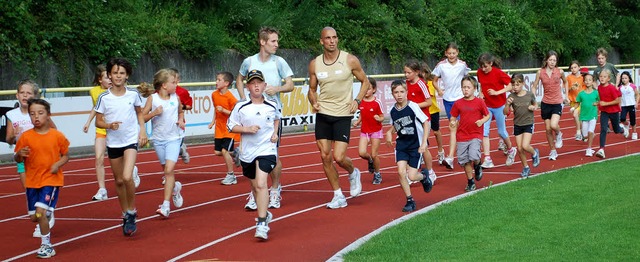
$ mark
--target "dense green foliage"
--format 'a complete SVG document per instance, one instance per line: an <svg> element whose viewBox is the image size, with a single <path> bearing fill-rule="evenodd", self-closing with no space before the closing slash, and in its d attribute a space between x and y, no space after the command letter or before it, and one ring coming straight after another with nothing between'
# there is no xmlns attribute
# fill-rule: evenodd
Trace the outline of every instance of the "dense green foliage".
<svg viewBox="0 0 640 262"><path fill-rule="evenodd" d="M256 51L256 32L262 25L277 27L281 32L281 47L318 52L321 47L318 43L320 29L324 26L332 26L337 29L343 48L361 56L388 54L394 64L402 63L406 57L427 58L440 57L447 43L453 41L459 44L462 58L473 62L481 52L490 51L504 58L526 54L540 59L550 49L560 52L561 65L573 59L583 60L592 56L597 47L615 48L625 61L637 60L640 56L640 49L633 47L640 39L640 24L636 15L640 9L640 1L594 0L581 1L563 0L514 0L508 1L486 0L333 0L329 1L295 0L181 0L75 1L53 0L9 0L0 6L0 58L33 69L32 62L42 58L52 59L57 63L81 67L82 61L100 63L113 56L123 56L135 61L147 52L156 58L163 50L177 50L188 57L205 59L222 50L232 49L246 55Z"/></svg>

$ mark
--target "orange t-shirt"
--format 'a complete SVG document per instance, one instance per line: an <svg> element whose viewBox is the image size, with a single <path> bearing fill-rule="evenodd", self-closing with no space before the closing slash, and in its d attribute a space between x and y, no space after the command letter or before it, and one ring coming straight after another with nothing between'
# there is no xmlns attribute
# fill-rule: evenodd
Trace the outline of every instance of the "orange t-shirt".
<svg viewBox="0 0 640 262"><path fill-rule="evenodd" d="M26 184L26 188L41 188L45 186L64 186L64 181L62 168L59 168L57 173L54 174L50 173L51 167L54 163L60 160L62 156L68 154L68 150L70 144L66 137L59 131L52 128L45 134L39 134L33 129L29 130L22 134L15 147L15 152L27 146L30 150L29 157L26 157L24 162L25 166Z"/></svg>
<svg viewBox="0 0 640 262"><path fill-rule="evenodd" d="M578 94L582 91L586 89L586 86L583 81L583 77L584 76L580 75L577 76L573 74L570 74L566 76L566 77L569 89L568 92L568 99L572 102L576 102L576 98ZM574 89L574 84L578 84L576 85L579 87Z"/></svg>
<svg viewBox="0 0 640 262"><path fill-rule="evenodd" d="M237 100L231 92L227 90L227 92L223 94L218 90L212 92L212 99L214 107L215 121L215 133L214 138L235 138L236 134L230 133L227 127L227 122L229 118L229 115L219 112L215 109L217 106L221 106L225 109L231 111L237 102Z"/></svg>

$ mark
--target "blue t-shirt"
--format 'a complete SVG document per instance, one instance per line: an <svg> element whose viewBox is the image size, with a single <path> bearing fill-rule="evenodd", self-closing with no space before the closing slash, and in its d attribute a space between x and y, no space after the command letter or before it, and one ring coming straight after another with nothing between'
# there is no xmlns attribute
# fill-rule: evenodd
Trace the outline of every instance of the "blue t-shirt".
<svg viewBox="0 0 640 262"><path fill-rule="evenodd" d="M422 123L428 120L427 116L423 112L416 103L409 101L405 107L399 109L395 106L391 109L390 114L393 125L397 133L396 146L396 151L414 151L418 149L422 143L422 137L424 132Z"/></svg>

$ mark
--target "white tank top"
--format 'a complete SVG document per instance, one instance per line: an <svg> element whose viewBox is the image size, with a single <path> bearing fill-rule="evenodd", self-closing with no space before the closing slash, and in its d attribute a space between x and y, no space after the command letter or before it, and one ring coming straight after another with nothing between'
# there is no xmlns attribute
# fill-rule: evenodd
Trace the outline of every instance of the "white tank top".
<svg viewBox="0 0 640 262"><path fill-rule="evenodd" d="M164 100L155 92L152 96L152 105L151 112L161 105L164 111L159 115L152 118L152 139L160 141L170 141L184 137L184 131L178 125L178 108L179 104L177 94L171 94L168 100Z"/></svg>

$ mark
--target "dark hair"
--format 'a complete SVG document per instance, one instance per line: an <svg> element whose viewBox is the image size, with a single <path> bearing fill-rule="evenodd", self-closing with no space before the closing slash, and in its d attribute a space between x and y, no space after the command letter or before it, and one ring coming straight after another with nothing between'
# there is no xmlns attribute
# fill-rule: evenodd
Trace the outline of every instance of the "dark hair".
<svg viewBox="0 0 640 262"><path fill-rule="evenodd" d="M478 61L479 66L482 66L487 63L491 63L492 65L493 66L497 68L501 68L501 60L490 53L482 53L478 58L477 63Z"/></svg>
<svg viewBox="0 0 640 262"><path fill-rule="evenodd" d="M580 66L580 64L578 60L575 60L571 61L571 62L569 66L569 70L573 64L576 64L579 68Z"/></svg>
<svg viewBox="0 0 640 262"><path fill-rule="evenodd" d="M394 80L391 85L391 91L393 91L396 87L401 86L406 90L407 90L406 83L406 81L400 80Z"/></svg>
<svg viewBox="0 0 640 262"><path fill-rule="evenodd" d="M524 78L523 74L519 73L514 73L511 78L511 82L512 84L518 82L524 83Z"/></svg>
<svg viewBox="0 0 640 262"><path fill-rule="evenodd" d="M427 79L428 76L429 78L431 74L431 70L426 63L422 62L422 63L417 60L412 59L407 62L404 66L418 73L418 76L423 79Z"/></svg>
<svg viewBox="0 0 640 262"><path fill-rule="evenodd" d="M606 57L608 56L608 54L607 50L601 47L602 48L598 48L596 51L596 57L600 55L602 55Z"/></svg>
<svg viewBox="0 0 640 262"><path fill-rule="evenodd" d="M446 50L450 49L454 49L458 51L459 51L459 49L458 45L454 42L449 42L446 48L445 49L445 53L446 51Z"/></svg>
<svg viewBox="0 0 640 262"><path fill-rule="evenodd" d="M623 75L627 75L629 79L629 83L633 83L633 81L631 75L628 71L625 71L621 73L621 77ZM620 81L620 86L622 86L622 81Z"/></svg>
<svg viewBox="0 0 640 262"><path fill-rule="evenodd" d="M551 56L555 56L557 60L558 58L558 53L552 50L551 50L547 52L543 61L542 68L543 68L547 67L547 61Z"/></svg>
<svg viewBox="0 0 640 262"><path fill-rule="evenodd" d="M374 94L375 92L375 91L377 88L377 84L376 80L370 77L368 77L368 79L370 83L370 84L374 90Z"/></svg>
<svg viewBox="0 0 640 262"><path fill-rule="evenodd" d="M470 81L472 84L474 88L474 89L478 89L478 83L475 77L470 75L467 75L463 77L461 81L461 86L464 81Z"/></svg>
<svg viewBox="0 0 640 262"><path fill-rule="evenodd" d="M233 74L229 72L225 71L217 73L217 75L221 75L223 79L231 85L233 82Z"/></svg>
<svg viewBox="0 0 640 262"><path fill-rule="evenodd" d="M50 105L46 100L37 98L32 98L27 101L28 105L28 109L29 107L30 109L31 105L36 104L44 106L48 114L51 114L50 107Z"/></svg>
<svg viewBox="0 0 640 262"><path fill-rule="evenodd" d="M97 66L96 69L94 76L93 84L96 85L100 85L100 81L102 77L102 73L105 72L106 72L106 66L103 64L101 64Z"/></svg>
<svg viewBox="0 0 640 262"><path fill-rule="evenodd" d="M131 63L127 60L123 58L111 58L106 65L107 73L109 76L114 66L116 66L123 67L128 75L131 76L132 72L132 67Z"/></svg>

